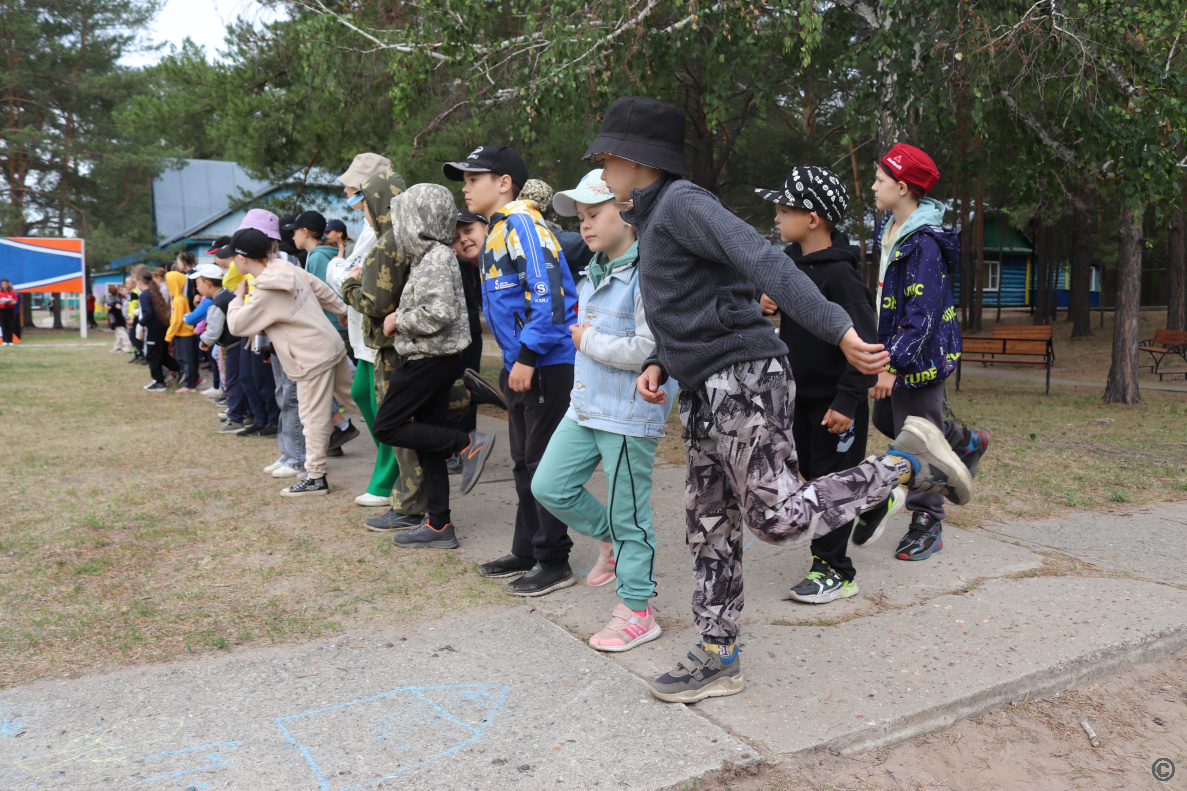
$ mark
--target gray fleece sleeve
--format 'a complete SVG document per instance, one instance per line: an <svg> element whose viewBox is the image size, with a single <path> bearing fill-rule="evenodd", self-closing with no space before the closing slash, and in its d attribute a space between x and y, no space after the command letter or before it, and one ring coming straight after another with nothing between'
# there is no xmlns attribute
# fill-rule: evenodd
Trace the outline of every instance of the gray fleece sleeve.
<svg viewBox="0 0 1187 791"><path fill-rule="evenodd" d="M212 303L207 313L206 322L206 327L200 337L201 343L211 346L215 345L218 339L221 335L225 326L226 320L224 312Z"/></svg>
<svg viewBox="0 0 1187 791"><path fill-rule="evenodd" d="M688 250L703 258L728 264L774 300L797 324L828 343L837 344L853 323L845 309L825 299L816 286L782 251L773 246L751 226L736 216L714 199L704 194L693 193L666 220L674 235Z"/></svg>

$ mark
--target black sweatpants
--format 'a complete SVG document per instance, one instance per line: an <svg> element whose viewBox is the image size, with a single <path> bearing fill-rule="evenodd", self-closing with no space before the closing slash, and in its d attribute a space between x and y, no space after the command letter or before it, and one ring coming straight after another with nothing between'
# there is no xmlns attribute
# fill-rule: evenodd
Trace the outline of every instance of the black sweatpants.
<svg viewBox="0 0 1187 791"><path fill-rule="evenodd" d="M472 335L471 345L460 353L463 369L467 368L480 372L482 353L482 335ZM461 429L468 432L476 430L477 426L477 404L471 402L466 415L454 419Z"/></svg>
<svg viewBox="0 0 1187 791"><path fill-rule="evenodd" d="M851 431L839 435L830 433L821 423L830 406L830 402L817 403L796 401L794 411L792 431L801 474L806 481L855 467L865 459L869 421L869 403L863 398L858 404ZM842 578L851 581L855 578L855 569L852 561L847 555L847 548L853 525L849 523L811 541L811 548L813 555L828 563Z"/></svg>
<svg viewBox="0 0 1187 791"><path fill-rule="evenodd" d="M536 368L533 374L531 389L522 393L512 391L508 386L509 375L505 367L500 374L500 384L508 404L509 440L518 505L511 553L521 557L531 557L545 565L557 565L567 562L572 545L566 525L535 500L531 487L532 479L552 435L569 407L574 378L574 365L558 364Z"/></svg>
<svg viewBox="0 0 1187 791"><path fill-rule="evenodd" d="M15 330L17 319L15 307L4 307L0 309L0 341L11 343L14 342Z"/></svg>
<svg viewBox="0 0 1187 791"><path fill-rule="evenodd" d="M449 414L449 390L462 371L460 358L457 354L445 357L433 357L403 362L392 372L385 397L378 407L371 431L374 438L390 446L416 450L423 477L423 486L427 500L427 512L434 527L441 528L450 523L450 485L447 464L448 457L469 444L469 435L452 424Z"/></svg>
<svg viewBox="0 0 1187 791"><path fill-rule="evenodd" d="M147 329L145 341L145 356L154 382L163 383L164 379L163 367L173 372L179 372L182 368L169 352L168 344L165 340L167 329L163 327Z"/></svg>

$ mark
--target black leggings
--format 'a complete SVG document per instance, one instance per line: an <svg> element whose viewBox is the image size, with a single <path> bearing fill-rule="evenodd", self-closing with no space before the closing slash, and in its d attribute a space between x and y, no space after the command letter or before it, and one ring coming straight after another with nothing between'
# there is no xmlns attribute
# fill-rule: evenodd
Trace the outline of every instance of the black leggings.
<svg viewBox="0 0 1187 791"><path fill-rule="evenodd" d="M150 374L155 382L164 383L164 377L162 366L175 373L182 369L178 363L168 351L168 345L165 340L166 328L160 327L147 329L145 343L145 354L150 370Z"/></svg>
<svg viewBox="0 0 1187 791"><path fill-rule="evenodd" d="M0 309L0 332L2 332L4 342L13 342L16 323L16 307L4 307Z"/></svg>

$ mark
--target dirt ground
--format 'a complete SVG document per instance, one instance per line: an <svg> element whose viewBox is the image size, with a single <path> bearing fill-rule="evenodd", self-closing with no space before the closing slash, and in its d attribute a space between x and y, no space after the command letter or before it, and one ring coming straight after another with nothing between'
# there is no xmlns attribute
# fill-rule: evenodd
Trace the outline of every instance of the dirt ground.
<svg viewBox="0 0 1187 791"><path fill-rule="evenodd" d="M871 788L898 791L1014 791L1018 789L1111 791L1123 789L1173 789L1187 787L1187 650L1045 698L1023 701L959 723L949 729L852 758L820 751L781 759L769 755L765 764L737 767L674 788L715 791L864 791ZM1166 781L1154 778L1153 766L1160 759L1169 760L1177 771ZM1101 741L1094 749L1080 723L1086 721Z"/></svg>

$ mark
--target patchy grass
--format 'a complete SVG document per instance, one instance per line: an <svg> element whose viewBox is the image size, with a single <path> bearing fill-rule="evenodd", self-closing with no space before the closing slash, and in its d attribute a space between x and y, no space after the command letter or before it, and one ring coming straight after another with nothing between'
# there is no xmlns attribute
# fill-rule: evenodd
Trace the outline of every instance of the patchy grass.
<svg viewBox="0 0 1187 791"><path fill-rule="evenodd" d="M210 434L210 402L144 392L145 369L125 364L127 357L85 347L6 349L0 357L0 420L5 426L5 456L0 468L0 489L6 493L0 516L0 685L120 663L170 659L193 652L229 650L238 645L311 638L372 621L401 624L503 599L500 586L477 577L450 552L424 552L413 559L358 529L359 510L347 497L284 499L276 496L277 483L255 472L275 457L275 443L256 443Z"/></svg>

